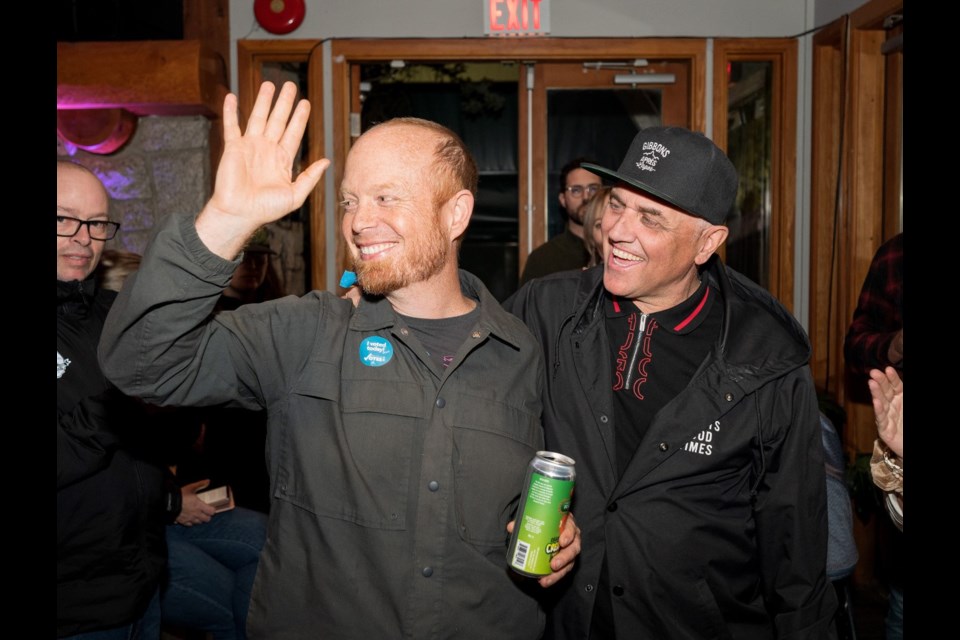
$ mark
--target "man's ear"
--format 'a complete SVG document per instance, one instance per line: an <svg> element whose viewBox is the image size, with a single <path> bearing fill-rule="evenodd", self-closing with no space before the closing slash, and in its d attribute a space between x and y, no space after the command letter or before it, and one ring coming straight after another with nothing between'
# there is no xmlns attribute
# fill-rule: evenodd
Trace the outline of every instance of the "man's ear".
<svg viewBox="0 0 960 640"><path fill-rule="evenodd" d="M445 223L448 231L451 242L464 235L469 224L471 218L475 200L473 194L468 190L464 189L453 195L447 202L444 208Z"/></svg>
<svg viewBox="0 0 960 640"><path fill-rule="evenodd" d="M729 231L726 226L718 225L710 225L704 229L698 242L699 244L698 252L695 257L695 264L702 265L715 253L727 238Z"/></svg>
<svg viewBox="0 0 960 640"><path fill-rule="evenodd" d="M561 191L558 195L558 201L560 205L564 210L565 211L567 210L566 201L566 193Z"/></svg>

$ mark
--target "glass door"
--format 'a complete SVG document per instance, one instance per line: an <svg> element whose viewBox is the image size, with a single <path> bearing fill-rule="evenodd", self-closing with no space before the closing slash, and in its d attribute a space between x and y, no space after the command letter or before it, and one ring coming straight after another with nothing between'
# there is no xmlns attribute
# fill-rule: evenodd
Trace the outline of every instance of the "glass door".
<svg viewBox="0 0 960 640"><path fill-rule="evenodd" d="M440 123L458 134L471 152L477 164L479 175L478 191L471 221L460 250L460 266L481 278L495 297L502 301L514 291L519 277L518 264L519 199L518 190L518 64L507 62L392 62L357 65L359 78L355 100L359 114L359 134L375 124L397 117L412 116Z"/></svg>
<svg viewBox="0 0 960 640"><path fill-rule="evenodd" d="M533 165L533 207L546 213L545 224L531 233L528 252L563 230L566 222L558 201L560 169L568 162L579 157L588 158L605 167L618 167L636 133L643 128L660 125L677 125L690 127L690 60L635 59L617 61L547 62L535 64L532 94L532 144L535 155L542 153L542 161Z"/></svg>
<svg viewBox="0 0 960 640"><path fill-rule="evenodd" d="M475 212L461 251L461 265L479 276L497 298L503 300L515 291L528 253L550 238L548 219L552 217L554 231L562 229L555 182L560 168L571 153L595 158L606 165L618 166L638 128L660 123L703 129L706 49L703 39L579 39L574 42L545 39L490 39L414 40L344 40L332 42L333 153L335 181L341 179L342 163L353 141L373 123L395 116L418 116L441 123L459 133L477 160L481 178ZM346 264L342 243L338 242L334 251L338 265Z"/></svg>
<svg viewBox="0 0 960 640"><path fill-rule="evenodd" d="M461 265L484 280L491 292L502 301L515 291L523 263L531 250L563 230L565 223L557 198L560 169L573 158L587 157L605 166L617 167L639 129L663 124L689 125L689 62L633 60L626 62L527 63L503 62L427 62L397 61L357 65L357 90L352 98L359 113L359 132L365 131L374 124L399 116L415 116L438 122L457 132L474 155L480 172L479 191L472 221L461 249ZM535 197L521 208L528 177L533 179ZM520 246L520 223L530 225L529 246ZM529 150L524 142L533 140Z"/></svg>
<svg viewBox="0 0 960 640"><path fill-rule="evenodd" d="M791 311L795 310L794 256L796 243L796 109L792 106L797 103L797 39L760 39L745 41L739 40L717 40L714 45L714 140L728 155L739 173L739 188L735 206L727 222L730 232L721 253L728 265L767 289Z"/></svg>

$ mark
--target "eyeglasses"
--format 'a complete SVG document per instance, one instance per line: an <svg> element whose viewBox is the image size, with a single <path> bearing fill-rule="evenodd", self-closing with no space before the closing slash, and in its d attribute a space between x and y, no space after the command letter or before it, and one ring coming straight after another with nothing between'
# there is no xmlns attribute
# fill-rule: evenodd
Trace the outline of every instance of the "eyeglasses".
<svg viewBox="0 0 960 640"><path fill-rule="evenodd" d="M581 197L585 194L589 197L591 197L597 193L601 185L599 184L592 184L588 185L574 185L566 187L566 191L577 197Z"/></svg>
<svg viewBox="0 0 960 640"><path fill-rule="evenodd" d="M76 235L82 226L86 225L89 235L91 239L104 241L112 239L116 234L121 225L119 223L105 220L82 220L72 217L57 215L57 237L72 237Z"/></svg>

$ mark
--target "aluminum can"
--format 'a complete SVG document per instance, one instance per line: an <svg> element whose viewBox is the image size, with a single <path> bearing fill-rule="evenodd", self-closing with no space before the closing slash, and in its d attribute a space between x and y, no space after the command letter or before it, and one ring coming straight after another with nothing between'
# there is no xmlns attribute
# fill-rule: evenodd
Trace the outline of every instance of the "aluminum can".
<svg viewBox="0 0 960 640"><path fill-rule="evenodd" d="M507 555L508 565L515 571L526 576L539 577L552 573L549 562L560 549L559 536L569 512L575 483L575 462L572 458L555 452L539 451L529 464L519 503L520 507L516 517Z"/></svg>

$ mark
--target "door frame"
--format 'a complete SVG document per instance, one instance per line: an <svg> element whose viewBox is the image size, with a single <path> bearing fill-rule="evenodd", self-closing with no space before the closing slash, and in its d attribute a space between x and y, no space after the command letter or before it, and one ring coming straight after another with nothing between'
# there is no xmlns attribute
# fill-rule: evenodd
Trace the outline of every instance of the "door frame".
<svg viewBox="0 0 960 640"><path fill-rule="evenodd" d="M273 62L296 62L308 64L310 77L307 98L313 107L308 124L308 138L310 142L307 152L308 161L313 162L324 157L325 142L322 109L317 107L323 104L323 70L320 41L303 39L285 40L237 40L238 81L238 116L241 130L245 130L247 117L252 110L262 79L262 64ZM310 272L312 287L317 290L326 286L326 256L325 209L325 180L320 180L309 198L309 240L311 264L305 266Z"/></svg>
<svg viewBox="0 0 960 640"><path fill-rule="evenodd" d="M789 311L794 312L794 280L796 204L797 121L798 47L796 38L765 38L761 39L717 39L714 43L713 140L718 147L727 152L728 87L726 70L728 63L749 61L768 62L772 64L772 79L771 120L772 132L771 182L773 189L769 235L771 244L769 262L769 278L768 289Z"/></svg>
<svg viewBox="0 0 960 640"><path fill-rule="evenodd" d="M519 260L521 274L529 253L548 240L548 216L550 200L557 198L557 185L548 181L549 168L547 159L549 150L548 102L550 90L610 88L614 86L612 77L624 71L613 69L584 69L579 58L568 63L563 60L541 60L534 68L533 114L526 114L524 108L520 109L521 118L528 117L534 149L533 165L543 170L534 170L530 182L535 196L527 206L543 215L534 215L528 222L533 232L527 236L530 245L520 245L524 250ZM702 131L702 127L695 126L692 120L692 94L694 81L690 68L680 68L679 62L688 62L691 58L656 58L658 63L665 61L666 65L655 64L657 73L677 73L678 81L672 85L656 84L642 86L646 89L660 89L664 102L662 124L687 127ZM527 77L521 79L521 92L527 97L526 84ZM685 94L687 102L683 105L676 94ZM577 66L583 79L577 82L572 76L578 73ZM520 174L522 180L527 169L524 165ZM654 56L629 56L633 57L654 58Z"/></svg>
<svg viewBox="0 0 960 640"><path fill-rule="evenodd" d="M410 62L457 61L512 61L519 64L556 61L613 60L637 58L682 59L690 62L690 127L695 130L706 132L706 88L707 40L703 38L630 39L579 38L505 39L497 38L464 38L460 39L342 39L331 42L332 61L333 143L334 151L333 164L335 185L341 182L344 161L352 143L351 130L351 115L355 101L351 87L359 80L351 77L356 64L398 59ZM532 195L543 190L526 178L526 162L521 162L519 193L520 202L518 239L520 248L532 246L533 239L543 237L546 226L546 209L532 201ZM526 112L530 107L525 74L521 73L519 92L519 116L526 121ZM336 265L345 266L345 249L342 238L337 238ZM530 143L527 136L521 135L518 146L520 158L526 158ZM525 263L527 251L520 251L519 267L521 273Z"/></svg>

